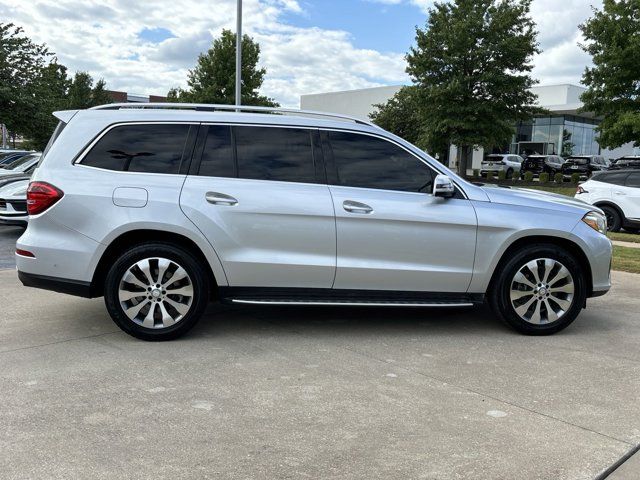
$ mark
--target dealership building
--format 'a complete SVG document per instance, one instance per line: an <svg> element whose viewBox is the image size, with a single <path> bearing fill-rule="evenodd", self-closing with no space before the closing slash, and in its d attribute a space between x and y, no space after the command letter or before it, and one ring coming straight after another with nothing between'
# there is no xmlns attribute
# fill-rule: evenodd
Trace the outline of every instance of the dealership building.
<svg viewBox="0 0 640 480"><path fill-rule="evenodd" d="M614 150L602 149L598 143L595 129L600 121L588 112L579 112L583 104L579 99L585 88L575 85L563 84L533 87L532 91L538 96L538 105L548 110L547 114L522 122L515 126L515 132L509 145L504 146L505 153L526 154L541 153L565 155L602 155L606 158L617 158L621 156L640 153L631 143ZM300 102L302 109L344 114L368 120L370 114L376 110L374 105L384 103L403 87L398 85L347 91L302 95ZM481 148L474 151L472 168L480 168L480 163L485 153ZM452 146L449 155L448 166L455 167L457 152L456 146Z"/></svg>

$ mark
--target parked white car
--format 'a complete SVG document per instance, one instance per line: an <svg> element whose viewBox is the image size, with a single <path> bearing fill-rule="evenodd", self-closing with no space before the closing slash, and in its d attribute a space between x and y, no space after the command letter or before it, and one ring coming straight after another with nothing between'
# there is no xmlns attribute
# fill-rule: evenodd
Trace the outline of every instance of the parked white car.
<svg viewBox="0 0 640 480"><path fill-rule="evenodd" d="M4 176L11 175L22 174L29 170L32 170L35 165L36 167L41 157L41 153L32 153L24 156L7 165L0 169L0 178Z"/></svg>
<svg viewBox="0 0 640 480"><path fill-rule="evenodd" d="M15 225L26 226L28 221L27 203L26 194L29 183L28 179L16 181L0 187L0 224L9 225Z"/></svg>
<svg viewBox="0 0 640 480"><path fill-rule="evenodd" d="M604 211L607 218L608 230L616 232L623 228L629 231L640 231L640 170L614 170L595 173L589 181L583 183L578 187L575 198L600 208Z"/></svg>
<svg viewBox="0 0 640 480"><path fill-rule="evenodd" d="M523 159L520 155L506 154L490 154L485 157L481 164L481 168L480 172L481 176L486 176L488 172L492 172L497 173L501 171L506 171L506 178L513 178L514 174L519 174L522 166Z"/></svg>

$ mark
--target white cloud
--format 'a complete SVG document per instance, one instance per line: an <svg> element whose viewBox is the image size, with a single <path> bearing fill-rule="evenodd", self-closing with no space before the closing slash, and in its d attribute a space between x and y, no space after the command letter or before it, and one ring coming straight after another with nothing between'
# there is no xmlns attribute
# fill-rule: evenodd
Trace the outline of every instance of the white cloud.
<svg viewBox="0 0 640 480"><path fill-rule="evenodd" d="M27 34L40 43L46 43L71 70L87 70L96 78L104 77L110 88L143 94L165 94L172 86L185 86L187 70L194 65L198 54L206 49L223 28L235 29L236 0L159 0L152 3L127 0L0 0L0 19L23 25ZM269 70L262 92L287 106L297 106L301 94L408 82L405 72L404 52L387 53L355 47L352 37L348 32L315 28L300 28L289 25L282 19L285 13L305 14L304 5L310 0L244 0L244 26L246 32L260 42L262 49L262 64ZM543 53L536 57L534 74L543 83L578 82L589 59L577 45L581 38L577 26L592 13L586 0L534 0L531 13L538 24ZM158 43L139 38L140 30L167 29L175 36ZM433 0L368 0L389 5L404 3L415 5L424 11L433 4ZM415 23L423 24L418 10ZM598 8L603 0L591 0Z"/></svg>
<svg viewBox="0 0 640 480"><path fill-rule="evenodd" d="M185 86L188 69L194 66L198 54L206 49L223 28L235 29L236 0L220 0L205 2L198 0L163 0L152 3L123 0L107 0L99 4L82 0L0 0L0 18L23 26L27 34L36 41L46 43L71 70L88 70L95 78L104 77L109 88L143 94L165 94L171 86ZM327 90L355 88L407 81L402 52L387 54L355 47L348 33L314 28L294 28L280 20L285 12L302 13L302 5L296 0L243 0L244 31L260 42L262 50L261 62L269 72L262 92L288 106L298 106L300 94ZM153 29L162 28L171 31L175 37L157 43L142 40L138 35L143 28Z"/></svg>

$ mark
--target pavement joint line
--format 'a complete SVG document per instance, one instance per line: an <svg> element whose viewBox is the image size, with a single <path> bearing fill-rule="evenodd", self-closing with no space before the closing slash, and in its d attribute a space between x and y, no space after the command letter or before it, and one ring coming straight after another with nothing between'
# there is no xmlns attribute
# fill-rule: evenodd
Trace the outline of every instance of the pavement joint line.
<svg viewBox="0 0 640 480"><path fill-rule="evenodd" d="M485 397L528 412L533 414L542 416L548 419L560 422L567 425L607 438L611 440L635 447L635 444L625 440L579 425L543 412L539 412L530 408L523 406L517 404L468 387L459 385L438 377L427 374L396 363L392 364L397 368L441 383L447 385L472 393L481 397ZM341 348L360 356L364 357L389 365L390 363L385 360L349 347L341 346L336 348ZM288 329L283 326L267 320L267 322L284 330L303 336L308 336L294 329Z"/></svg>
<svg viewBox="0 0 640 480"><path fill-rule="evenodd" d="M594 480L603 480L607 478L634 456L635 454L639 454L640 450L640 444L633 447L622 456L615 462L600 473Z"/></svg>
<svg viewBox="0 0 640 480"><path fill-rule="evenodd" d="M110 332L106 332L98 334L81 337L71 338L63 340L47 343L41 344L22 347L15 349L8 350L4 350L0 351L0 354L11 353L26 350L54 345L76 341L94 338L121 333L122 333L120 329Z"/></svg>

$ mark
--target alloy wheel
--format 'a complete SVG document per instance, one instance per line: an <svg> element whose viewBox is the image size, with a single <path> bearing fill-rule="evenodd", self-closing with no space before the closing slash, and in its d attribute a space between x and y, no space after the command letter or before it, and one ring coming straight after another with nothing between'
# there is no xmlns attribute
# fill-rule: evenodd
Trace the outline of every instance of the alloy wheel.
<svg viewBox="0 0 640 480"><path fill-rule="evenodd" d="M187 314L191 308L194 297L194 290L193 283L186 270L175 261L164 258L147 258L137 262L125 271L120 281L118 293L119 302L126 316L135 323L146 328L160 329L170 327L181 321Z"/></svg>
<svg viewBox="0 0 640 480"><path fill-rule="evenodd" d="M519 317L529 323L539 325L554 322L562 318L571 307L575 293L575 287L573 278L569 270L559 261L547 258L542 258L529 261L519 269L512 279L510 291L510 298L512 306Z"/></svg>

